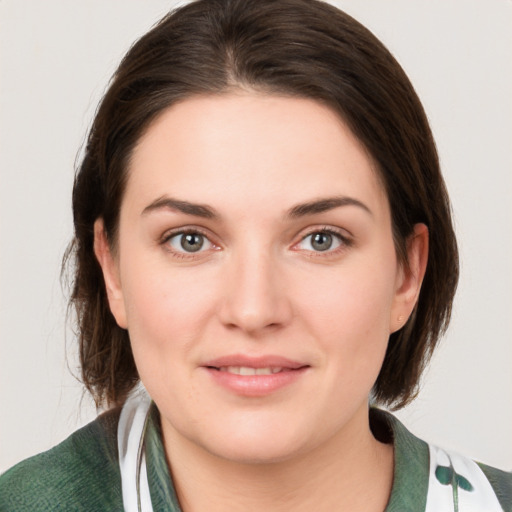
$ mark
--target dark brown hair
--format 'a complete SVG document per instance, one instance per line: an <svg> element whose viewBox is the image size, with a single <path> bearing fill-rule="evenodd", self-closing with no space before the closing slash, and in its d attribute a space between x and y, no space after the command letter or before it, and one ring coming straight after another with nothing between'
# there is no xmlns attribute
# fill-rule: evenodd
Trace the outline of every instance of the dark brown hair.
<svg viewBox="0 0 512 512"><path fill-rule="evenodd" d="M197 94L221 94L237 88L314 99L335 110L364 145L375 161L391 207L393 233L398 257L406 263L406 242L416 223L425 223L429 229L429 260L418 303L412 316L401 330L391 335L383 366L374 387L374 397L378 402L399 408L414 398L421 374L450 318L452 302L458 278L458 258L447 193L440 171L437 153L425 113L413 88L401 67L375 36L347 14L325 3L314 0L198 0L170 13L132 47L122 61L99 107L88 138L85 154L77 173L73 191L73 207L75 234L69 253L74 259L74 278L71 302L76 308L83 381L99 405L121 404L138 379L127 331L119 327L110 312L101 270L93 251L93 226L96 219L103 218L109 243L115 248L119 213L127 178L127 166L135 144L157 115L174 103Z"/></svg>

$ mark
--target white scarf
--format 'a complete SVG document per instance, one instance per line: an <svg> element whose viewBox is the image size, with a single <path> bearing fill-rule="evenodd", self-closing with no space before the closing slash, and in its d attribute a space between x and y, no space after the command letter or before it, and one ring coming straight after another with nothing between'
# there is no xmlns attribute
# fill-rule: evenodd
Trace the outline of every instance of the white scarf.
<svg viewBox="0 0 512 512"><path fill-rule="evenodd" d="M430 466L427 499L425 512L453 511L458 512L504 512L490 483L480 467L472 460L429 444Z"/></svg>
<svg viewBox="0 0 512 512"><path fill-rule="evenodd" d="M131 392L122 408L118 428L118 440L119 462L121 475L123 503L125 512L153 512L148 482L144 441L145 432L148 419L151 400L144 387L140 384Z"/></svg>

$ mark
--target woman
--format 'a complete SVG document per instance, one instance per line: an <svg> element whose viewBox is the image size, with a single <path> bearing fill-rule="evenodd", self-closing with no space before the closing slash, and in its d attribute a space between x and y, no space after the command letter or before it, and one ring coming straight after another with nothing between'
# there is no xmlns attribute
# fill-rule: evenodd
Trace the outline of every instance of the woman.
<svg viewBox="0 0 512 512"><path fill-rule="evenodd" d="M393 416L367 407L371 395L373 403L399 408L413 399L420 375L449 319L457 278L457 252L446 193L427 119L408 79L384 47L356 21L326 4L301 0L247 2L212 0L195 2L168 16L132 48L122 62L96 116L73 192L75 283L72 300L78 312L83 380L99 404L111 409L53 450L17 466L2 477L0 504L8 510L76 509L177 510L458 510L470 505L487 511L511 509L511 478L502 472L430 446L413 437Z"/></svg>

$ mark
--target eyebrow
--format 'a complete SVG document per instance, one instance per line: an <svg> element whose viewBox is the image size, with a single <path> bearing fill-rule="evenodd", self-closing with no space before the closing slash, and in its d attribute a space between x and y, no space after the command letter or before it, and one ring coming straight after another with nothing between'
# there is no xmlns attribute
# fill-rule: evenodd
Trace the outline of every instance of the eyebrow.
<svg viewBox="0 0 512 512"><path fill-rule="evenodd" d="M371 210L362 202L354 198L346 196L337 196L329 198L323 198L308 202L296 205L287 211L285 216L292 219L321 213L329 211L339 207L350 206L356 206L373 216ZM152 212L164 209L178 211L185 214L208 219L217 219L221 217L214 208L204 204L198 204L164 196L157 199L143 209L142 215L146 215Z"/></svg>
<svg viewBox="0 0 512 512"><path fill-rule="evenodd" d="M354 198L346 196L335 196L337 197L323 198L294 206L287 212L287 216L291 218L297 218L309 215L312 215L326 212L339 207L350 206L355 206L360 208L369 214L373 216L372 211L362 202Z"/></svg>
<svg viewBox="0 0 512 512"><path fill-rule="evenodd" d="M215 219L219 217L215 210L208 205L191 203L191 202L171 198L164 196L157 199L143 209L142 216L155 211L164 209L178 211L185 214L210 219Z"/></svg>

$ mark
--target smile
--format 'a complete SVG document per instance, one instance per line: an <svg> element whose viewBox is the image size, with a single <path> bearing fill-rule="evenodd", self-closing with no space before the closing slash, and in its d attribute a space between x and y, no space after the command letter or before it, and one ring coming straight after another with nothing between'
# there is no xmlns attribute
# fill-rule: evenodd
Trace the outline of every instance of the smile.
<svg viewBox="0 0 512 512"><path fill-rule="evenodd" d="M244 355L231 355L208 361L202 368L214 383L230 393L244 397L261 397L268 396L301 380L309 373L310 365L278 356L249 357Z"/></svg>

